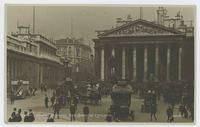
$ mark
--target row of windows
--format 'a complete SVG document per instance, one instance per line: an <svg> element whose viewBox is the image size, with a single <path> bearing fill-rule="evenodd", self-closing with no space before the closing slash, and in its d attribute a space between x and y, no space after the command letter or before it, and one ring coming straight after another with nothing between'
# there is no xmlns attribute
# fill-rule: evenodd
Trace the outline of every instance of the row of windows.
<svg viewBox="0 0 200 127"><path fill-rule="evenodd" d="M51 49L45 46L41 46L41 50L40 50L42 55L43 54L50 56L54 56L55 55L54 50Z"/></svg>
<svg viewBox="0 0 200 127"><path fill-rule="evenodd" d="M58 52L57 50L58 54L63 54L64 52L65 55L72 56L73 55L73 51L71 46L67 47L68 48L64 47L58 47ZM75 49L76 57L80 57L81 55L81 49L82 48L78 47L76 48Z"/></svg>
<svg viewBox="0 0 200 127"><path fill-rule="evenodd" d="M28 43L27 42L25 48L24 46L11 43L8 42L7 45L8 43L8 47L14 48L14 49L19 51L32 53L37 54L37 47Z"/></svg>

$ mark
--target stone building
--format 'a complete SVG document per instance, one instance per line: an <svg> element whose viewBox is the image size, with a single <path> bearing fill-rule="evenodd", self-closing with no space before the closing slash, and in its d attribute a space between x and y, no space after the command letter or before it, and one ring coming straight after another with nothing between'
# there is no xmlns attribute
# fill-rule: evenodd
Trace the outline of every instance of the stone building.
<svg viewBox="0 0 200 127"><path fill-rule="evenodd" d="M41 84L51 85L55 85L56 83L64 79L63 64L60 59L61 58L56 55L56 50L55 42L52 41L39 34L31 34L29 30L29 27L22 26L18 26L18 32L10 36L8 35L6 40L7 48L7 87L10 91L11 81L22 80L29 81L31 85L32 86L37 88L41 86Z"/></svg>
<svg viewBox="0 0 200 127"><path fill-rule="evenodd" d="M69 38L68 36L68 38L56 40L56 44L58 51L57 49L57 54L63 58L64 60L65 58L69 60L69 64L71 68L71 77L73 80L84 81L88 80L92 75L93 77L93 62L92 51L89 45L84 44L83 39Z"/></svg>
<svg viewBox="0 0 200 127"><path fill-rule="evenodd" d="M175 81L185 80L188 81L194 81L194 26L187 26L182 20L181 16L173 23L176 25L167 25L162 16L166 16L167 11L160 11L165 8L159 8L158 13L158 22L151 22L140 18L133 21L129 15L125 21L118 17L116 27L108 30L97 31L97 38L92 40L95 42L95 70L96 78L101 81L120 80L126 80L138 82L145 82L153 78L156 82ZM180 21L180 24L177 22Z"/></svg>

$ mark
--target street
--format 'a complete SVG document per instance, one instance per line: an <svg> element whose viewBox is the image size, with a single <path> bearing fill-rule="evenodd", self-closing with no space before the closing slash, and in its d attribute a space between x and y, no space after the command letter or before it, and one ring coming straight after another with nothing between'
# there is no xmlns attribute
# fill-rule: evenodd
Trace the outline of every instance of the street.
<svg viewBox="0 0 200 127"><path fill-rule="evenodd" d="M19 100L15 100L14 104L11 105L10 100L8 97L7 104L7 115L8 113L7 119L9 118L11 113L12 113L14 107L18 109L21 108L22 110L22 119L24 111L29 111L27 110L32 109L35 115L35 121L33 122L46 122L48 114L53 114L53 112L52 107L46 108L45 109L44 102L44 98L46 93L49 98L52 96L52 90L49 90L46 92L41 93L40 91L34 96ZM111 99L110 96L104 96L103 98L102 96L102 100L101 104L97 105L89 105L90 114L89 117L89 122L106 122L105 118L107 114L108 110L109 107L111 103ZM151 122L150 119L150 114L148 113L142 113L141 110L141 106L143 102L143 99L139 99L139 97L134 95L132 95L132 100L130 110L134 110L135 112L135 120L133 121L127 121L130 122ZM166 110L169 104L163 102L161 97L161 99L158 103L157 114L157 121L153 120L152 122L166 122L167 118L166 114ZM55 122L70 122L69 108L67 105L66 107L61 109L60 113L60 117L59 119L55 118ZM182 118L178 110L179 105L176 105L174 111L174 122L185 122L189 123L193 121L189 119ZM84 104L79 103L77 109L75 122L81 122L85 121L83 116L82 111Z"/></svg>

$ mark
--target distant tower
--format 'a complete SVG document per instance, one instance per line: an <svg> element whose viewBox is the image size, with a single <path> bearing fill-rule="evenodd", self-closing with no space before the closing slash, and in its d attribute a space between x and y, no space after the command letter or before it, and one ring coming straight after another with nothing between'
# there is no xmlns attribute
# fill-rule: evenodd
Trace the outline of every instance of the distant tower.
<svg viewBox="0 0 200 127"><path fill-rule="evenodd" d="M167 10L163 7L159 7L157 11L157 20L158 24L164 25L164 20L167 16Z"/></svg>
<svg viewBox="0 0 200 127"><path fill-rule="evenodd" d="M30 26L19 26L17 27L18 29L18 34L30 34Z"/></svg>

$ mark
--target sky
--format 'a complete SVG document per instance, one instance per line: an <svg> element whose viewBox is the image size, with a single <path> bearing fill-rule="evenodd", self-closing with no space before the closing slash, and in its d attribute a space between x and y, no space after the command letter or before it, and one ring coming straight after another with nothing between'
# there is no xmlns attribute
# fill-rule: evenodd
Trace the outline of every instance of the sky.
<svg viewBox="0 0 200 127"><path fill-rule="evenodd" d="M122 6L116 5L110 6L106 5L102 6L88 6L84 5L80 6L62 6L47 6L35 6L35 29L36 33L40 33L48 38L52 38L55 40L68 37L72 35L77 38L84 38L85 42L89 45L94 46L92 39L96 38L96 34L95 30L103 30L112 28L112 26L116 26L116 18L121 18L125 19L129 14L134 19L138 19L140 14L140 10L139 6ZM32 28L33 20L33 6L29 5L18 6L12 5L8 5L6 9L6 14L7 34L9 35L13 32L17 32L17 24L26 26L30 25ZM195 21L195 8L191 6L164 6L168 11L168 16L173 19L179 10L186 21L191 20ZM157 17L156 12L159 6L149 7L142 7L142 11L143 19L151 21L155 21Z"/></svg>

